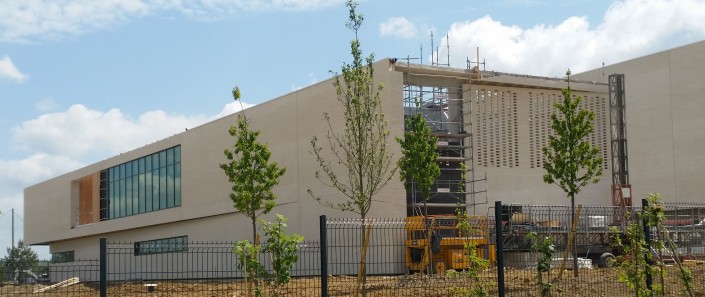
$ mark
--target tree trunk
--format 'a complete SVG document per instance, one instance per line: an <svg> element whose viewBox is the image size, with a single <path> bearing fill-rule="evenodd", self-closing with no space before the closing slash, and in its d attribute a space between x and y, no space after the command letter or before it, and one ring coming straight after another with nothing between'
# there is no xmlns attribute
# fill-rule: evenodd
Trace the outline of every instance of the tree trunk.
<svg viewBox="0 0 705 297"><path fill-rule="evenodd" d="M259 243L257 242L256 224L256 219L253 215L251 218L252 224L253 240L252 242L254 246L258 246Z"/></svg>
<svg viewBox="0 0 705 297"><path fill-rule="evenodd" d="M576 245L577 240L574 239L572 242L572 248L571 246L573 257L573 274L575 278L577 278L579 274L578 269L578 262L577 243ZM579 218L575 218L575 200L573 195L571 195L571 213L573 218L578 220L579 222Z"/></svg>

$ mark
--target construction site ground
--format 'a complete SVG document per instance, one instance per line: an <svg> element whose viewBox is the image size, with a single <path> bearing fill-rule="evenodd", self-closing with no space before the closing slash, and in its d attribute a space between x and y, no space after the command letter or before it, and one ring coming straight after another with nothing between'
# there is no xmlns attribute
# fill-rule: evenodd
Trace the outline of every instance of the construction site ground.
<svg viewBox="0 0 705 297"><path fill-rule="evenodd" d="M369 276L367 282L368 296L391 296L395 297L406 296L463 296L474 283L464 276L436 275L432 276L415 274L395 276ZM132 282L110 283L107 296L246 296L245 285L241 280L231 281L159 281L149 282L157 285L153 292L147 293L146 282ZM618 282L617 272L615 268L605 269L580 269L578 278L574 278L571 271L565 271L562 280L556 280L552 289L552 296L579 296L592 297L607 296L611 297L622 296L634 296L628 290L626 285ZM1 296L99 296L98 283L79 283L66 287L53 289L40 294L33 294L34 291L44 286L40 284L6 285L0 288ZM526 269L507 269L505 274L506 296L540 296L534 270ZM320 296L320 278L295 278L279 292L286 296ZM357 276L330 276L329 281L329 296L354 296ZM682 291L682 287L676 267L667 267L664 283L668 296L686 296ZM695 296L705 296L705 265L697 265L691 267L695 288ZM484 271L482 276L491 296L497 296L497 270ZM660 276L654 276L654 283L660 283ZM556 278L557 272L553 271L551 277Z"/></svg>

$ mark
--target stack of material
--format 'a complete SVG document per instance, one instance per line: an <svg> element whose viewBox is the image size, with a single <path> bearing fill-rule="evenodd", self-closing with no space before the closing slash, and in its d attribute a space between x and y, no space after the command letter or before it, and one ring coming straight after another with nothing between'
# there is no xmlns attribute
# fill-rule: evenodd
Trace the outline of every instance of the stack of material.
<svg viewBox="0 0 705 297"><path fill-rule="evenodd" d="M78 277L74 277L57 283L53 285L43 287L34 291L34 293L38 293L47 291L52 289L69 286L72 285L79 283L80 281Z"/></svg>

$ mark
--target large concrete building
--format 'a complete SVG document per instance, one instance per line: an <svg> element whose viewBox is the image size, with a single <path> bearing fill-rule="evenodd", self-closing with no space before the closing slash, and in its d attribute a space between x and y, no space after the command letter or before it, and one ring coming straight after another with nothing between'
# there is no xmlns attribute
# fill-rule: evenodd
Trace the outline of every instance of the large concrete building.
<svg viewBox="0 0 705 297"><path fill-rule="evenodd" d="M25 243L50 245L50 252L59 258L96 258L98 237L106 237L111 241L137 242L148 248L150 243L216 240L236 240L248 238L251 231L248 219L237 212L228 196L231 186L218 164L226 162L223 151L234 143L227 129L236 122L236 115L231 115L32 186L25 189ZM565 194L556 186L543 183L542 149L551 133L550 118L553 103L562 99L561 92L569 83L565 80L453 68L436 65L418 65L390 59L374 64L377 82L384 84L382 107L389 124L391 153L398 159L401 149L392 139L403 135L405 116L422 111L438 139L442 171L429 203L431 213L452 213L459 204L482 216L493 202L567 205ZM702 201L701 193L705 192L705 95L705 41L576 75L570 84L574 94L584 98L582 107L595 112L595 129L588 139L600 149L604 174L599 183L586 186L576 199L583 204L612 205L612 166L610 105L607 74L624 73L626 78L626 119L629 166L634 197L642 197L648 192L661 192L667 201L689 202ZM332 80L327 80L245 110L253 128L260 130L261 141L269 143L273 160L288 170L274 191L279 196L275 211L289 218L289 230L312 240L318 239L318 218L322 213L332 217L356 216L322 206L307 194L308 188L328 200L342 199L341 194L319 182L313 173L320 168L311 152L310 139L315 136L322 138L329 131L323 113L331 114L333 129L343 129L342 107L336 98ZM419 208L418 193L407 191L396 175L377 196L368 217L402 217L417 214ZM145 249L134 254L155 252Z"/></svg>

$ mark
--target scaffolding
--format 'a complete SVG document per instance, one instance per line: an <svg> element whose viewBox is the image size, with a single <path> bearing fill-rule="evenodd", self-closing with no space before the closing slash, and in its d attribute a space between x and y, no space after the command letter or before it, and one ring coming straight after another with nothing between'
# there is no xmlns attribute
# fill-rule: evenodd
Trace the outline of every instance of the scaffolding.
<svg viewBox="0 0 705 297"><path fill-rule="evenodd" d="M626 125L626 109L624 79L624 74L611 74L609 78L610 116L612 164L612 205L621 208L622 215L632 204L631 186L629 182ZM614 216L617 223L621 221L622 216Z"/></svg>
<svg viewBox="0 0 705 297"><path fill-rule="evenodd" d="M425 120L433 135L437 137L438 161L441 172L426 203L430 214L454 214L458 208L471 209L474 214L474 205L487 203L486 194L486 186L482 188L477 185L486 185L485 179L477 180L475 176L473 157L473 142L470 104L463 99L463 87L449 86L410 84L407 79L403 88L404 97L403 102L405 118L422 112ZM423 215L421 193L413 182L407 192L408 216ZM484 199L477 199L480 194L484 194Z"/></svg>

